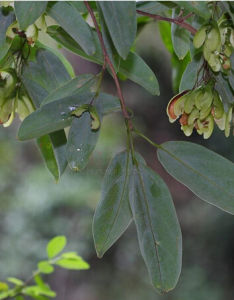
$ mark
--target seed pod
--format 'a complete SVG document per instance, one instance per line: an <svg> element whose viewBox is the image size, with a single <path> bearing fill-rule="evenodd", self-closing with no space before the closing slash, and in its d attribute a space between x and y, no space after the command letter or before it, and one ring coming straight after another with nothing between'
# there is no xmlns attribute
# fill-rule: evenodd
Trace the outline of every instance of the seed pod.
<svg viewBox="0 0 234 300"><path fill-rule="evenodd" d="M196 33L193 40L193 44L195 48L200 48L204 43L206 38L207 30L208 26L207 25L203 25Z"/></svg>
<svg viewBox="0 0 234 300"><path fill-rule="evenodd" d="M207 139L212 135L214 127L214 119L212 115L210 115L205 119L204 123L205 121L205 129L203 134L203 138L206 139Z"/></svg>
<svg viewBox="0 0 234 300"><path fill-rule="evenodd" d="M34 46L36 41L38 37L38 30L36 26L36 25L33 24L31 25L26 29L25 34L27 38L28 44L33 47Z"/></svg>
<svg viewBox="0 0 234 300"><path fill-rule="evenodd" d="M225 127L227 114L224 112L222 118L218 119L215 119L215 122L219 129L221 130L225 130Z"/></svg>
<svg viewBox="0 0 234 300"><path fill-rule="evenodd" d="M8 121L7 120L4 124L3 122L3 127L9 127L12 123L14 119L15 115L15 111L13 110L11 113L9 118Z"/></svg>
<svg viewBox="0 0 234 300"><path fill-rule="evenodd" d="M221 63L219 59L219 56L214 53L213 54L212 52L207 60L208 63L211 68L214 72L219 72L221 68Z"/></svg>
<svg viewBox="0 0 234 300"><path fill-rule="evenodd" d="M231 66L231 62L229 57L228 59L226 59L222 65L222 68L225 70L223 71L227 71L230 70Z"/></svg>
<svg viewBox="0 0 234 300"><path fill-rule="evenodd" d="M212 113L215 119L220 119L222 118L224 113L224 109L223 104L217 91L215 89L214 93L213 102L213 106Z"/></svg>
<svg viewBox="0 0 234 300"><path fill-rule="evenodd" d="M14 69L8 68L9 69L1 70L0 73L0 97L5 99L6 98L12 97L15 90L15 86L17 82L17 77Z"/></svg>
<svg viewBox="0 0 234 300"><path fill-rule="evenodd" d="M14 109L14 98L10 99L4 99L4 100L1 105L0 110L0 120L1 124L6 123L9 119Z"/></svg>
<svg viewBox="0 0 234 300"><path fill-rule="evenodd" d="M205 40L204 48L208 49L211 52L217 51L220 52L221 44L221 38L219 29L217 25L217 24L213 26L211 30L207 35L206 42Z"/></svg>
<svg viewBox="0 0 234 300"><path fill-rule="evenodd" d="M167 114L169 118L169 121L172 123L182 114L185 100L187 98L183 97L190 91L186 90L178 94L172 98L169 102L167 106Z"/></svg>
<svg viewBox="0 0 234 300"><path fill-rule="evenodd" d="M17 103L16 111L18 114L21 121L22 121L30 114L34 111L35 111L35 108L30 98L26 95L23 95L18 98Z"/></svg>
<svg viewBox="0 0 234 300"><path fill-rule="evenodd" d="M199 87L190 93L188 97L187 96L184 104L184 109L185 113L190 114L193 109L195 106L195 98L197 97L198 93L202 92L201 91Z"/></svg>
<svg viewBox="0 0 234 300"><path fill-rule="evenodd" d="M208 109L211 105L213 100L213 94L210 85L207 85L203 90L203 94L202 92L201 96L197 96L195 100L196 107L200 110L204 110Z"/></svg>
<svg viewBox="0 0 234 300"><path fill-rule="evenodd" d="M194 125L196 119L199 118L199 110L196 108L194 108L188 118L188 125Z"/></svg>
<svg viewBox="0 0 234 300"><path fill-rule="evenodd" d="M232 53L233 50L231 45L225 45L225 50L223 51L225 55L225 56L230 57Z"/></svg>
<svg viewBox="0 0 234 300"><path fill-rule="evenodd" d="M232 118L232 107L230 107L227 113L225 123L225 136L228 137L229 137L230 133L231 122Z"/></svg>
<svg viewBox="0 0 234 300"><path fill-rule="evenodd" d="M200 114L199 116L200 120L205 120L203 119L207 118L207 116L211 113L212 107L210 106L211 107L201 109Z"/></svg>
<svg viewBox="0 0 234 300"><path fill-rule="evenodd" d="M230 37L230 43L233 48L234 48L234 30L232 27Z"/></svg>
<svg viewBox="0 0 234 300"><path fill-rule="evenodd" d="M182 124L181 129L184 133L186 136L191 136L191 135L193 131L193 125L183 125Z"/></svg>

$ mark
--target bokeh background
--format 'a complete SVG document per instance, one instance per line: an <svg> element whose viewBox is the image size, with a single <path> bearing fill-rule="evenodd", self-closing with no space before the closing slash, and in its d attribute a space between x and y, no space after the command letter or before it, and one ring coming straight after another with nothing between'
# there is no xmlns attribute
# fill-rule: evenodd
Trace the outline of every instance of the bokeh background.
<svg viewBox="0 0 234 300"><path fill-rule="evenodd" d="M57 185L46 169L34 142L19 142L16 138L19 122L15 122L11 128L0 128L0 281L9 276L17 276L23 279L28 278L39 260L46 257L45 247L49 239L57 235L66 235L68 242L68 249L76 251L90 263L91 269L87 271L68 271L58 268L52 276L47 276L48 281L56 292L58 300L166 300L232 300L234 292L234 217L202 201L166 173L157 161L156 150L138 137L135 141L135 147L144 157L149 165L161 175L167 183L172 194L183 233L183 266L179 283L173 292L161 297L150 285L148 275L139 251L135 229L132 224L126 232L101 260L96 257L92 236L92 219L96 205L100 197L101 181L110 158L124 147L125 137L123 120L120 114L112 114L105 118L98 144L87 168L81 173L73 173L68 168ZM171 59L160 39L156 23L151 23L144 27L139 36L136 45L137 52L142 56L156 74L160 84L161 95L158 97L150 95L140 87L127 81L122 83L123 91L128 105L134 112L136 126L158 143L170 140L187 140L202 144L228 158L234 162L234 137L225 138L223 132L216 130L208 142L195 134L190 138L186 138L180 130L179 124L169 124L166 112L168 100L173 97ZM73 65L77 74L92 72L97 73L100 67L82 60L77 56L65 53ZM103 90L115 94L115 87L110 77L106 75L104 79Z"/></svg>

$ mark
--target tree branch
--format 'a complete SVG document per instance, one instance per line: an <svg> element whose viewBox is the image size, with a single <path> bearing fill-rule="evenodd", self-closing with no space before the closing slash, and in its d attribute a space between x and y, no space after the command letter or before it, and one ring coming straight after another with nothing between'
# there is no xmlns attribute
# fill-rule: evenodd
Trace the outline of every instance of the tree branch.
<svg viewBox="0 0 234 300"><path fill-rule="evenodd" d="M142 15L147 16L156 20L158 20L170 22L176 24L181 27L185 28L187 30L192 34L195 35L197 31L196 29L189 24L185 22L184 21L186 17L186 19L191 16L190 14L184 18L180 18L176 19L165 17L158 15L145 12L138 10L136 10L138 14Z"/></svg>
<svg viewBox="0 0 234 300"><path fill-rule="evenodd" d="M122 92L119 82L118 78L113 65L108 55L104 42L101 32L98 26L96 18L90 6L89 5L88 1L84 1L85 4L89 12L97 32L98 36L101 46L104 58L104 64L105 66L105 61L109 66L114 79L117 90L118 96L120 100L121 107L123 115L127 123L127 124L132 131L133 127L133 126L128 113L125 102Z"/></svg>

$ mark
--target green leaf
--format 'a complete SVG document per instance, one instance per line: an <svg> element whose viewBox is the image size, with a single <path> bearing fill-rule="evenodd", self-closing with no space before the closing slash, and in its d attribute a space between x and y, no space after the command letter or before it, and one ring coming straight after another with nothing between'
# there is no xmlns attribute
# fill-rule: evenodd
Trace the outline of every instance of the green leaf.
<svg viewBox="0 0 234 300"><path fill-rule="evenodd" d="M135 53L131 52L130 52L126 60L121 60L120 66L119 68L119 72L124 75L131 80L143 87L149 92L153 95L158 95L160 94L158 81L155 75L148 65L146 64L142 58Z"/></svg>
<svg viewBox="0 0 234 300"><path fill-rule="evenodd" d="M17 278L13 277L8 277L7 280L12 283L18 286L24 285L24 282L21 280Z"/></svg>
<svg viewBox="0 0 234 300"><path fill-rule="evenodd" d="M198 79L198 72L201 67L203 63L203 60L201 55L195 57L194 58L187 66L182 76L180 83L179 91L181 92L185 90L190 90L194 87L196 82Z"/></svg>
<svg viewBox="0 0 234 300"><path fill-rule="evenodd" d="M118 154L112 159L106 171L102 186L102 193L101 198L96 209L93 221L93 233L95 246L98 257L102 257L107 250L111 247L127 228L132 220L132 216L129 205L129 197L128 193L129 187L129 177L131 169L131 158L129 153L125 151Z"/></svg>
<svg viewBox="0 0 234 300"><path fill-rule="evenodd" d="M23 289L23 294L30 296L36 299L46 299L41 297L35 298L38 296L46 296L54 298L56 295L56 293L50 289L39 286L33 285L35 286L29 286Z"/></svg>
<svg viewBox="0 0 234 300"><path fill-rule="evenodd" d="M47 261L42 261L38 263L38 268L41 273L48 274L53 273L54 269L54 267Z"/></svg>
<svg viewBox="0 0 234 300"><path fill-rule="evenodd" d="M89 264L82 259L82 258L78 256L75 258L62 258L56 261L55 264L63 268L73 270L84 270L89 269Z"/></svg>
<svg viewBox="0 0 234 300"><path fill-rule="evenodd" d="M87 112L78 118L75 117L72 122L71 127L69 131L67 146L66 151L66 155L68 163L71 169L75 171L80 171L85 168L89 160L89 158L93 151L96 145L98 138L99 134L99 130L95 131L91 129L91 121L90 114Z"/></svg>
<svg viewBox="0 0 234 300"><path fill-rule="evenodd" d="M98 77L92 74L82 74L64 83L64 85L60 86L56 89L51 92L42 102L41 105L45 105L46 104L66 97L75 95L77 93L77 89L83 88L87 89L91 89L96 86L97 81Z"/></svg>
<svg viewBox="0 0 234 300"><path fill-rule="evenodd" d="M175 53L173 53L171 61L172 61L172 78L173 90L177 93L178 93L181 80L185 70L190 61L191 61L189 51L188 53L184 59L183 60L179 60Z"/></svg>
<svg viewBox="0 0 234 300"><path fill-rule="evenodd" d="M219 93L221 97L223 102L227 104L233 104L234 102L234 92L231 87L228 80L221 75L223 74L219 74L218 76L217 74L217 81L215 87L216 89Z"/></svg>
<svg viewBox="0 0 234 300"><path fill-rule="evenodd" d="M187 13L188 12L192 12L206 20L208 20L211 16L210 10L208 8L208 2L206 1L172 1L175 3L180 6L181 9L185 9Z"/></svg>
<svg viewBox="0 0 234 300"><path fill-rule="evenodd" d="M56 55L63 64L71 78L74 78L75 76L75 74L73 68L71 64L63 54L64 53L60 53L62 52L46 45L42 44L41 42L37 41L36 43L36 47L37 46L40 48L48 50L50 52L51 52Z"/></svg>
<svg viewBox="0 0 234 300"><path fill-rule="evenodd" d="M38 138L37 143L43 158L47 167L57 182L64 171L66 167L67 163L66 156L65 158L66 142L67 142L66 137L64 130L60 130L49 135L45 135Z"/></svg>
<svg viewBox="0 0 234 300"><path fill-rule="evenodd" d="M158 1L144 1L139 4L137 2L137 10L144 11L142 12L147 12L153 14L161 14L167 12L170 8L162 3L161 3Z"/></svg>
<svg viewBox="0 0 234 300"><path fill-rule="evenodd" d="M136 5L135 1L100 1L99 4L101 8L105 21L115 47L119 54L123 59L126 59L133 43L135 39L137 27L136 16Z"/></svg>
<svg viewBox="0 0 234 300"><path fill-rule="evenodd" d="M47 5L47 1L15 1L14 4L15 13L20 26L20 30L25 30L28 26L32 24L43 14L45 10Z"/></svg>
<svg viewBox="0 0 234 300"><path fill-rule="evenodd" d="M230 161L212 151L209 150L202 146L188 142L168 142L161 145L163 148L158 150L158 156L159 160L169 174L173 176L177 180L182 183L203 200L211 204L216 206L225 211L234 214L234 164Z"/></svg>
<svg viewBox="0 0 234 300"><path fill-rule="evenodd" d="M157 290L162 293L167 292L174 288L178 280L181 269L182 247L182 240L180 228L177 218L176 213L170 193L162 178L144 164L138 162L138 166L134 166L130 179L130 203L136 227L141 252L147 267L152 283Z"/></svg>
<svg viewBox="0 0 234 300"><path fill-rule="evenodd" d="M159 95L159 85L156 77L152 70L149 67L140 56L139 57L136 53L130 52L126 60L121 60L119 68L119 73L120 73L127 77L131 80L143 87L149 92L154 95ZM98 64L103 65L103 57L102 52L98 38L96 32L93 32L94 41L96 46L96 52L93 56L89 56L84 53L80 47L61 27L55 26L51 26L47 28L47 33L59 43L72 52L80 56L85 59Z"/></svg>
<svg viewBox="0 0 234 300"><path fill-rule="evenodd" d="M61 25L64 30L69 33L72 38L77 42L88 55L94 54L96 49L93 40L92 32L89 26L82 17L77 9L74 9L69 3L65 2L57 2L48 10L48 14Z"/></svg>
<svg viewBox="0 0 234 300"><path fill-rule="evenodd" d="M22 80L29 94L36 106L40 106L43 99L48 96L48 94L56 89L63 84L71 79L63 64L56 55L47 50L42 49L37 52L36 61L34 62L30 62L24 66L22 76Z"/></svg>
<svg viewBox="0 0 234 300"><path fill-rule="evenodd" d="M97 2L97 6L99 15L99 23L100 21L102 35L105 46L105 47L116 72L118 72L120 63L120 59L121 59L116 50L113 43L104 19L102 12L100 8L99 2Z"/></svg>
<svg viewBox="0 0 234 300"><path fill-rule="evenodd" d="M15 18L14 15L13 11L9 11L6 15L4 12L2 7L0 7L0 29L1 27L0 34L0 54L2 51L1 47L7 47L5 46L6 40L6 32L8 28L13 22Z"/></svg>
<svg viewBox="0 0 234 300"><path fill-rule="evenodd" d="M57 236L50 240L47 246L47 254L49 259L53 258L59 254L64 248L65 247L67 242L66 241L66 237L64 236Z"/></svg>
<svg viewBox="0 0 234 300"><path fill-rule="evenodd" d="M184 59L190 48L190 40L188 31L181 27L176 24L172 23L171 28L172 43L173 43L174 50L177 56L180 60ZM180 9L173 9L172 18L177 18L180 11Z"/></svg>
<svg viewBox="0 0 234 300"><path fill-rule="evenodd" d="M0 282L0 293L4 292L2 291L7 291L9 287L7 283L4 282Z"/></svg>
<svg viewBox="0 0 234 300"><path fill-rule="evenodd" d="M16 296L15 299L18 300L24 300L24 297L22 296Z"/></svg>
<svg viewBox="0 0 234 300"><path fill-rule="evenodd" d="M71 112L77 107L83 104L88 104L92 100L95 95L94 93L84 93L83 91L79 94L78 92L76 95L57 100L50 103L46 104L25 118L20 127L18 133L18 138L21 140L25 140L39 137L47 134L70 126L74 116L71 115ZM103 114L118 110L120 106L116 97L107 94L101 93L96 99L97 103L100 101L103 106Z"/></svg>

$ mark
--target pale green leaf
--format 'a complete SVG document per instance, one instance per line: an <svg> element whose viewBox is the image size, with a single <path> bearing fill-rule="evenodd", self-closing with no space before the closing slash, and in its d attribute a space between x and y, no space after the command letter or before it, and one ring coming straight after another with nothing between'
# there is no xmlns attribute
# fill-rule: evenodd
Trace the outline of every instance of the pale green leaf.
<svg viewBox="0 0 234 300"><path fill-rule="evenodd" d="M77 256L77 258L62 258L58 260L57 260L55 264L63 268L73 270L84 270L89 269L89 264L82 259L81 257Z"/></svg>
<svg viewBox="0 0 234 300"><path fill-rule="evenodd" d="M47 261L42 261L38 263L38 269L41 273L48 274L52 273L54 271L54 267Z"/></svg>
<svg viewBox="0 0 234 300"><path fill-rule="evenodd" d="M47 246L47 254L50 259L55 257L56 256L63 250L66 245L66 237L64 236L57 236L50 240Z"/></svg>

